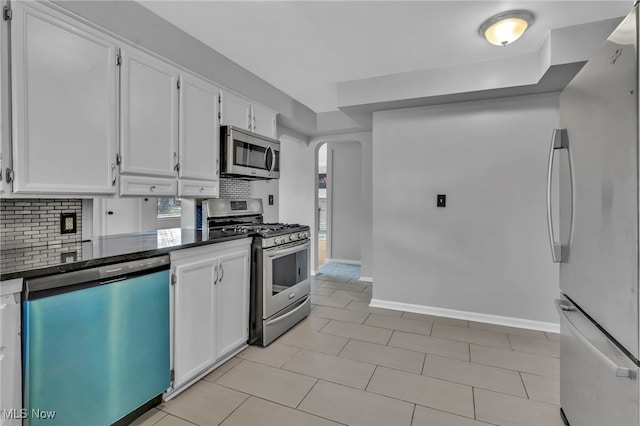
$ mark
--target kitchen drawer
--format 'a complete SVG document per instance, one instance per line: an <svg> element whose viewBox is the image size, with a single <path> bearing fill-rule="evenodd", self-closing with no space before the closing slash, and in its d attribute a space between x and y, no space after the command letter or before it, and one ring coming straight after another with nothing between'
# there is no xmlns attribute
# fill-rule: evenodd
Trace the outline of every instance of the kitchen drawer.
<svg viewBox="0 0 640 426"><path fill-rule="evenodd" d="M163 178L157 178L133 176L120 176L120 195L124 196L128 195L143 196L162 196L175 197L177 194L177 182L175 179Z"/></svg>
<svg viewBox="0 0 640 426"><path fill-rule="evenodd" d="M219 197L219 181L194 181L181 179L178 183L178 196L183 197L211 198L215 198Z"/></svg>

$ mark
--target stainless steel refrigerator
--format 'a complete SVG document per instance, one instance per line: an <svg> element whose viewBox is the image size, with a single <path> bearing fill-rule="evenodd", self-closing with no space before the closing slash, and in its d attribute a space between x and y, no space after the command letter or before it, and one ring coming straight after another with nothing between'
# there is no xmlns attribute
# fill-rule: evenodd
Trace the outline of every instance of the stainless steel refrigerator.
<svg viewBox="0 0 640 426"><path fill-rule="evenodd" d="M554 130L550 152L547 206L553 260L560 263L560 298L556 303L560 316L560 401L564 420L572 425L639 425L639 389L638 385L639 359L639 182L638 35L638 12L636 7L560 95L560 129ZM558 185L559 203L552 203L552 185Z"/></svg>

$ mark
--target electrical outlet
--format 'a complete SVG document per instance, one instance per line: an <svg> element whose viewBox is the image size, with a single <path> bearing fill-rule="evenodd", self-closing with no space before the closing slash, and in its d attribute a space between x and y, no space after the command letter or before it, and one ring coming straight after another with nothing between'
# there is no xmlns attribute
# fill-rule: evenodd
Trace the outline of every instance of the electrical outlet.
<svg viewBox="0 0 640 426"><path fill-rule="evenodd" d="M444 194L438 194L437 197L437 207L446 207L446 195Z"/></svg>
<svg viewBox="0 0 640 426"><path fill-rule="evenodd" d="M273 195L269 195L268 198L268 205L274 205L274 197Z"/></svg>

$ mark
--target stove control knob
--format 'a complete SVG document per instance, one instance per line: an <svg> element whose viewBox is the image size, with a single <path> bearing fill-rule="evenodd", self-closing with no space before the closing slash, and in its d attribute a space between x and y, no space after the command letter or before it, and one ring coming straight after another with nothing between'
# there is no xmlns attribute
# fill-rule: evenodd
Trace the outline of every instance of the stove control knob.
<svg viewBox="0 0 640 426"><path fill-rule="evenodd" d="M289 240L292 241L296 239L296 236L292 234L290 235L289 236Z"/></svg>
<svg viewBox="0 0 640 426"><path fill-rule="evenodd" d="M299 233L298 236L299 239L305 238L306 237L306 233Z"/></svg>
<svg viewBox="0 0 640 426"><path fill-rule="evenodd" d="M274 238L274 240L273 240L275 244L279 244L281 243L281 239L279 238Z"/></svg>

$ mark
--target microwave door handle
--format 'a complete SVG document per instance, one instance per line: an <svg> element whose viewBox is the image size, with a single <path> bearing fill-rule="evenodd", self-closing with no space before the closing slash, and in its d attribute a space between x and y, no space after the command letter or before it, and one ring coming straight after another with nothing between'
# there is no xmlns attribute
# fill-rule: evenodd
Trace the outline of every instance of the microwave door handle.
<svg viewBox="0 0 640 426"><path fill-rule="evenodd" d="M275 167L276 161L276 151L274 150L270 147L272 154L272 159L270 168L270 172L273 172Z"/></svg>
<svg viewBox="0 0 640 426"><path fill-rule="evenodd" d="M269 170L269 165L267 163L269 151L271 150L271 149L270 145L265 151L264 156L264 163L265 169Z"/></svg>

